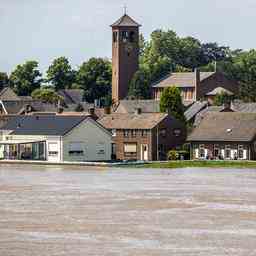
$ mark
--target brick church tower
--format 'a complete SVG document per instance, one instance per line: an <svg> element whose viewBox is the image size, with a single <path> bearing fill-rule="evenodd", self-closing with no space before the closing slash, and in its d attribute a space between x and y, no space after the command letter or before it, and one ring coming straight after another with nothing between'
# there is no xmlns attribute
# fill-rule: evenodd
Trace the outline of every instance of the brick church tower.
<svg viewBox="0 0 256 256"><path fill-rule="evenodd" d="M135 73L139 67L139 27L141 26L125 13L121 18L112 25L111 24L112 30L112 101L114 105L118 103L120 99L121 100L127 97L129 84Z"/></svg>

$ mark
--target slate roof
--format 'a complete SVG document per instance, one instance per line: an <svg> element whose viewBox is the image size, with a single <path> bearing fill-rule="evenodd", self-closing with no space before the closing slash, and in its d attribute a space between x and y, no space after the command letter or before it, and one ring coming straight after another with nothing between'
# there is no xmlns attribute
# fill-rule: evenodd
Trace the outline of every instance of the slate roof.
<svg viewBox="0 0 256 256"><path fill-rule="evenodd" d="M235 94L234 93L222 87L218 87L216 88L210 92L205 95L210 96L216 96L218 94L224 93L231 96Z"/></svg>
<svg viewBox="0 0 256 256"><path fill-rule="evenodd" d="M186 120L189 121L193 119L201 110L207 107L208 103L207 101L196 101L198 102L193 102L195 103L191 105L184 113Z"/></svg>
<svg viewBox="0 0 256 256"><path fill-rule="evenodd" d="M141 108L142 112L145 113L151 113L160 112L160 101L152 100L121 100L116 110L114 111L117 113L135 113L135 112L137 108Z"/></svg>
<svg viewBox="0 0 256 256"><path fill-rule="evenodd" d="M63 89L58 91L58 94L64 98L65 105L66 104L77 104L83 102L83 90L79 89Z"/></svg>
<svg viewBox="0 0 256 256"><path fill-rule="evenodd" d="M9 87L7 87L3 88L0 92L0 100L20 100L19 96Z"/></svg>
<svg viewBox="0 0 256 256"><path fill-rule="evenodd" d="M245 103L241 101L233 101L231 105L232 109L236 110L234 111L243 112L252 113L256 113L256 102L249 103Z"/></svg>
<svg viewBox="0 0 256 256"><path fill-rule="evenodd" d="M11 130L13 135L43 135L62 136L66 134L83 121L89 117L85 116L71 116L49 115L26 115L24 116L17 116L9 120L6 125L5 125L0 129L5 130Z"/></svg>
<svg viewBox="0 0 256 256"><path fill-rule="evenodd" d="M154 88L158 88L169 87L173 85L177 86L178 87L195 87L195 81L196 75L195 77L195 72L180 72L178 73L172 73L158 81L152 85ZM207 78L213 75L215 73L213 72L200 72L200 81L202 81Z"/></svg>
<svg viewBox="0 0 256 256"><path fill-rule="evenodd" d="M113 114L106 115L97 121L102 125L102 126L108 129L151 129L153 128L168 116L168 114L164 113L147 113L135 114L125 113L127 114L121 113L111 113Z"/></svg>
<svg viewBox="0 0 256 256"><path fill-rule="evenodd" d="M113 27L138 27L142 25L139 24L129 16L126 14L124 15L114 23L110 26Z"/></svg>
<svg viewBox="0 0 256 256"><path fill-rule="evenodd" d="M203 109L198 113L197 114L195 118L194 125L194 126L198 126L203 119L206 114L207 116L207 113L212 112L221 112L225 110L227 108L224 106L207 106L207 107ZM230 112L234 112L234 110L232 109L230 109Z"/></svg>
<svg viewBox="0 0 256 256"><path fill-rule="evenodd" d="M256 134L256 113L227 112L209 112L203 119L198 127L194 129L190 136L186 139L189 141L196 141L201 142L205 141L228 142L251 142L254 138Z"/></svg>

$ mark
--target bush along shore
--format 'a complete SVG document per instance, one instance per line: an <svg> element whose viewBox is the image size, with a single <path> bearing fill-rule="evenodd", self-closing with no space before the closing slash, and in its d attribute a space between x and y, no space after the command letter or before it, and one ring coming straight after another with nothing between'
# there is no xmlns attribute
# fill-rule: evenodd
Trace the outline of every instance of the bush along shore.
<svg viewBox="0 0 256 256"><path fill-rule="evenodd" d="M138 165L139 168L161 168L165 169L184 168L191 168L195 167L202 168L204 167L209 168L254 168L256 169L256 161L209 161L201 160L203 161L196 160L198 161L178 161L158 162L152 162L141 165Z"/></svg>

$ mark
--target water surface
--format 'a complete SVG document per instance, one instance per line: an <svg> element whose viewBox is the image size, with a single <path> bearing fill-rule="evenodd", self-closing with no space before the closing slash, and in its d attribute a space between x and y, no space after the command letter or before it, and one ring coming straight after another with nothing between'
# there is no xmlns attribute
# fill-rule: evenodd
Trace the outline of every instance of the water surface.
<svg viewBox="0 0 256 256"><path fill-rule="evenodd" d="M142 256L199 255L208 256L237 255L252 256L256 254L256 170L222 169L204 169L192 168L175 170L105 169L90 170L83 167L64 167L16 166L0 165L0 255L7 256L57 256L61 255L74 256L91 255L96 256L107 255Z"/></svg>

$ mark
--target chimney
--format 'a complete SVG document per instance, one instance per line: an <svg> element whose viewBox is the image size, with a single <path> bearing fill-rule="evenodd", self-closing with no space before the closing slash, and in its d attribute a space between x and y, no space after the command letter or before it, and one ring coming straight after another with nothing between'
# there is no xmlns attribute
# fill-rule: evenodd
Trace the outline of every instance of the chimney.
<svg viewBox="0 0 256 256"><path fill-rule="evenodd" d="M104 114L108 115L111 114L111 107L104 107Z"/></svg>
<svg viewBox="0 0 256 256"><path fill-rule="evenodd" d="M232 104L229 100L227 101L223 104L224 110L230 110L231 108L231 104Z"/></svg>
<svg viewBox="0 0 256 256"><path fill-rule="evenodd" d="M196 68L194 70L194 77L195 75L194 81L195 85L194 83L195 89L194 96L194 100L198 101L200 98L199 90L200 88L200 69Z"/></svg>
<svg viewBox="0 0 256 256"><path fill-rule="evenodd" d="M142 113L142 109L138 107L135 109L135 114L138 115L140 115Z"/></svg>

